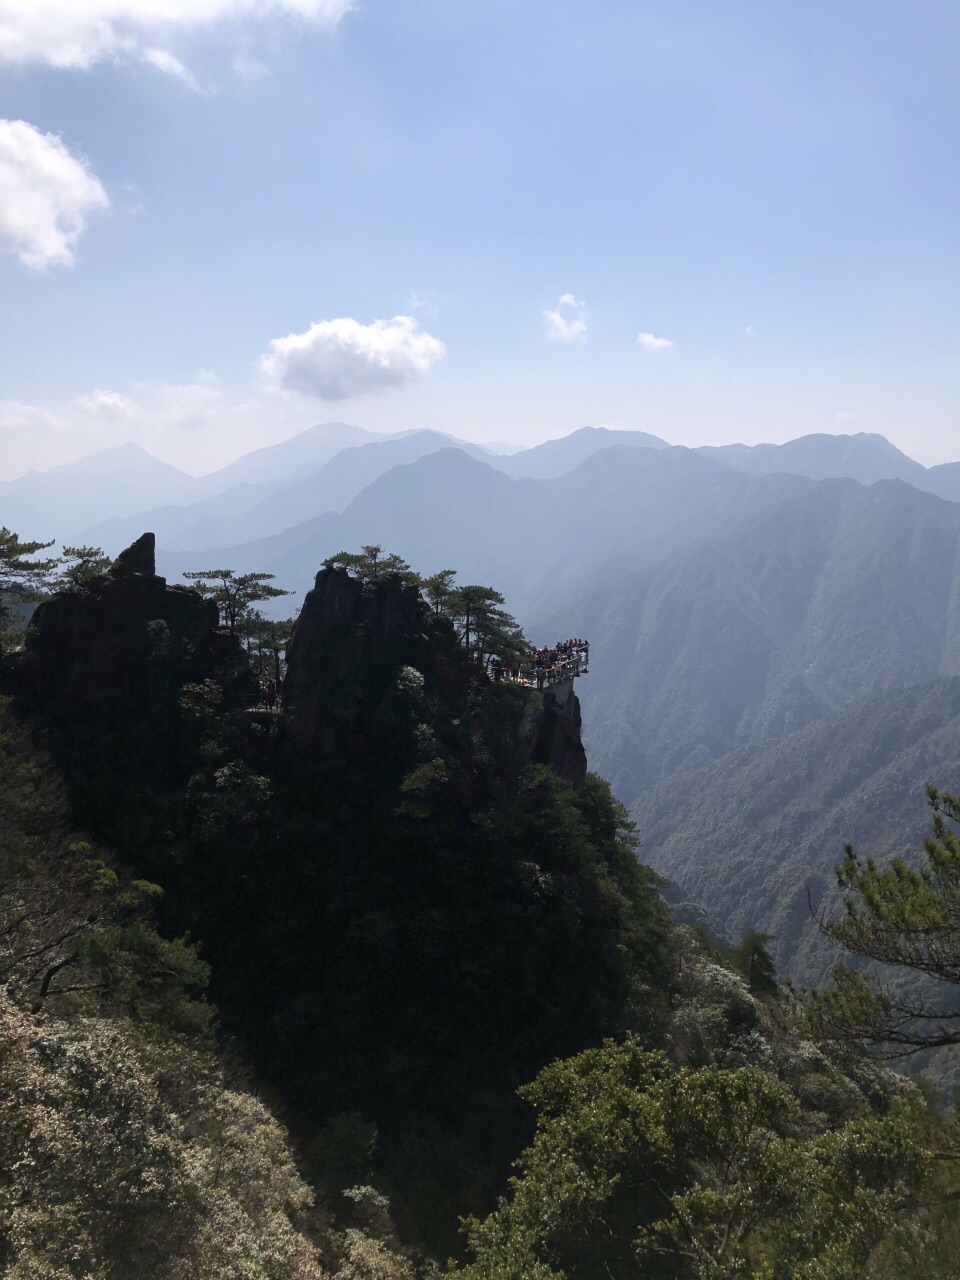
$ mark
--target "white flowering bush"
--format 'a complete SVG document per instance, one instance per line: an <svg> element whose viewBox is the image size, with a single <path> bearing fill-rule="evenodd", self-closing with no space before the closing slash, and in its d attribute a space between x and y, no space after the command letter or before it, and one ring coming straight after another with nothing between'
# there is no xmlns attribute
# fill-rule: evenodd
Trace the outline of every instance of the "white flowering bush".
<svg viewBox="0 0 960 1280"><path fill-rule="evenodd" d="M18 1009L5 993L0 995L0 1253L6 1280L127 1279L199 1280L214 1276L229 1280L321 1280L318 1250L305 1229L313 1198L293 1164L282 1128L254 1097L225 1089L213 1060L184 1048L140 1038L129 1022L89 1018L71 1023L39 1019Z"/></svg>

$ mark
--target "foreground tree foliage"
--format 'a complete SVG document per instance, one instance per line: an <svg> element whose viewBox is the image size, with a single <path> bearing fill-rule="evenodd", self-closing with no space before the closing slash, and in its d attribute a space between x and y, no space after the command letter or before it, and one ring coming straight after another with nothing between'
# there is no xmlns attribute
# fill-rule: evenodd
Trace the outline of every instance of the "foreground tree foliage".
<svg viewBox="0 0 960 1280"><path fill-rule="evenodd" d="M505 597L492 587L477 584L455 585L456 570L445 569L424 578L413 571L408 563L395 553L385 553L381 545L366 545L357 553L339 552L323 561L324 567L343 568L364 582L375 583L394 575L418 587L435 612L451 620L463 646L486 668L495 657L506 665L515 665L529 654L530 646L516 620L503 608Z"/></svg>
<svg viewBox="0 0 960 1280"><path fill-rule="evenodd" d="M58 564L57 558L36 558L53 545L52 541L31 541L23 539L3 525L0 529L0 654L17 644L22 627L21 615L17 611L18 607L36 600L46 589L50 576Z"/></svg>
<svg viewBox="0 0 960 1280"><path fill-rule="evenodd" d="M933 813L933 834L924 844L925 859L918 869L899 859L880 867L873 858L863 859L848 844L844 861L837 869L838 886L846 892L844 915L834 919L822 912L817 918L822 931L841 947L859 957L924 980L911 982L888 978L889 968L867 974L843 964L834 968L834 986L813 996L813 1010L826 1032L873 1041L895 1054L960 1044L960 840L960 797L929 787L928 800Z"/></svg>
<svg viewBox="0 0 960 1280"><path fill-rule="evenodd" d="M160 889L125 875L104 852L70 835L63 786L4 705L0 707L0 1163L0 1272L11 1280L198 1280L215 1275L228 1280L408 1280L412 1273L396 1246L383 1199L361 1188L337 1223L300 1176L286 1134L263 1104L246 1090L241 1072L226 1069L213 1048L211 1008L200 998L210 971L186 940L164 939L149 916Z"/></svg>
<svg viewBox="0 0 960 1280"><path fill-rule="evenodd" d="M323 560L323 568L343 568L364 582L373 582L380 581L391 575L398 575L408 581L419 584L421 580L408 563L395 553L386 553L380 544L370 544L362 547L360 551L355 553L341 551Z"/></svg>
<svg viewBox="0 0 960 1280"><path fill-rule="evenodd" d="M279 620L269 619L258 609L250 607L243 617L243 644L250 656L253 669L261 679L272 679L276 687L280 689L286 670L285 652L291 637L295 619L291 618Z"/></svg>
<svg viewBox="0 0 960 1280"><path fill-rule="evenodd" d="M613 1280L636 1276L723 1280L746 1278L840 1280L869 1274L870 1259L925 1182L927 1165L908 1106L900 1104L883 1117L865 1113L835 1130L811 1136L797 1100L774 1075L755 1068L679 1067L630 1039L624 1045L609 1044L548 1068L523 1093L538 1111L537 1138L521 1158L511 1195L487 1221L472 1224L469 1237L476 1260L460 1273L467 1280L539 1280L571 1276Z"/></svg>
<svg viewBox="0 0 960 1280"><path fill-rule="evenodd" d="M106 1007L174 1030L204 1035L210 1027L210 1010L187 992L198 992L208 983L209 969L185 939L164 939L151 923L151 903L163 893L157 885L121 873L91 843L68 836L66 800L56 775L32 751L27 733L10 716L6 702L0 699L0 983L36 1013L46 1004L61 1011Z"/></svg>
<svg viewBox="0 0 960 1280"><path fill-rule="evenodd" d="M109 571L114 561L98 547L84 546L64 546L59 562L61 570L53 584L54 588L59 591L83 592L89 590L94 581Z"/></svg>
<svg viewBox="0 0 960 1280"><path fill-rule="evenodd" d="M8 1278L141 1277L322 1277L316 1248L300 1228L313 1199L294 1167L282 1129L254 1098L227 1088L212 1059L138 1035L130 1025L109 1020L35 1020L0 998L0 1147L4 1168L16 1172L0 1184L0 1255Z"/></svg>

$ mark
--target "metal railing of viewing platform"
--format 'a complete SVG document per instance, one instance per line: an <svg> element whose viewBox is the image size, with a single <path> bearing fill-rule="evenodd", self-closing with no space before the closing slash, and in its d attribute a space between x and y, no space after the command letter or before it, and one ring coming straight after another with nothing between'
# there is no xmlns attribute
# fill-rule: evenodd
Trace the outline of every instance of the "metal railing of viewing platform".
<svg viewBox="0 0 960 1280"><path fill-rule="evenodd" d="M589 641L567 641L553 649L538 651L519 665L502 664L498 678L526 687L541 688L583 675L588 674L589 654Z"/></svg>

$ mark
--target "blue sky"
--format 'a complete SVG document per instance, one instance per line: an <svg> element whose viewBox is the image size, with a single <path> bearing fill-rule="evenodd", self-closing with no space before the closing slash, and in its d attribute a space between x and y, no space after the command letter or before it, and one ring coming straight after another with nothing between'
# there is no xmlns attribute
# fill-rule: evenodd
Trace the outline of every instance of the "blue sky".
<svg viewBox="0 0 960 1280"><path fill-rule="evenodd" d="M475 1L464 0L128 0L0 0L0 175L0 469L8 475L129 438L190 470L201 471L314 422L339 419L382 430L434 427L472 438L532 442L591 423L619 423L687 444L787 439L810 431L879 431L924 463L960 458L960 176L957 165L959 9L945 0L787 4L774 0Z"/></svg>

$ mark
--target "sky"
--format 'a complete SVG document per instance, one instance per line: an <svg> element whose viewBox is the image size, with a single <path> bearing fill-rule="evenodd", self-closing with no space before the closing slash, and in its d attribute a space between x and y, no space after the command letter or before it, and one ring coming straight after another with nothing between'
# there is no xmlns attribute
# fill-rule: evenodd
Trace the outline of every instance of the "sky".
<svg viewBox="0 0 960 1280"><path fill-rule="evenodd" d="M924 464L960 459L960 80L960 10L953 0L807 0L580 0L0 0L0 477L49 466L129 439L196 475L320 421L345 421L382 431L434 428L473 440L530 444L591 424L643 429L679 445L780 441L811 432L879 432Z"/></svg>

